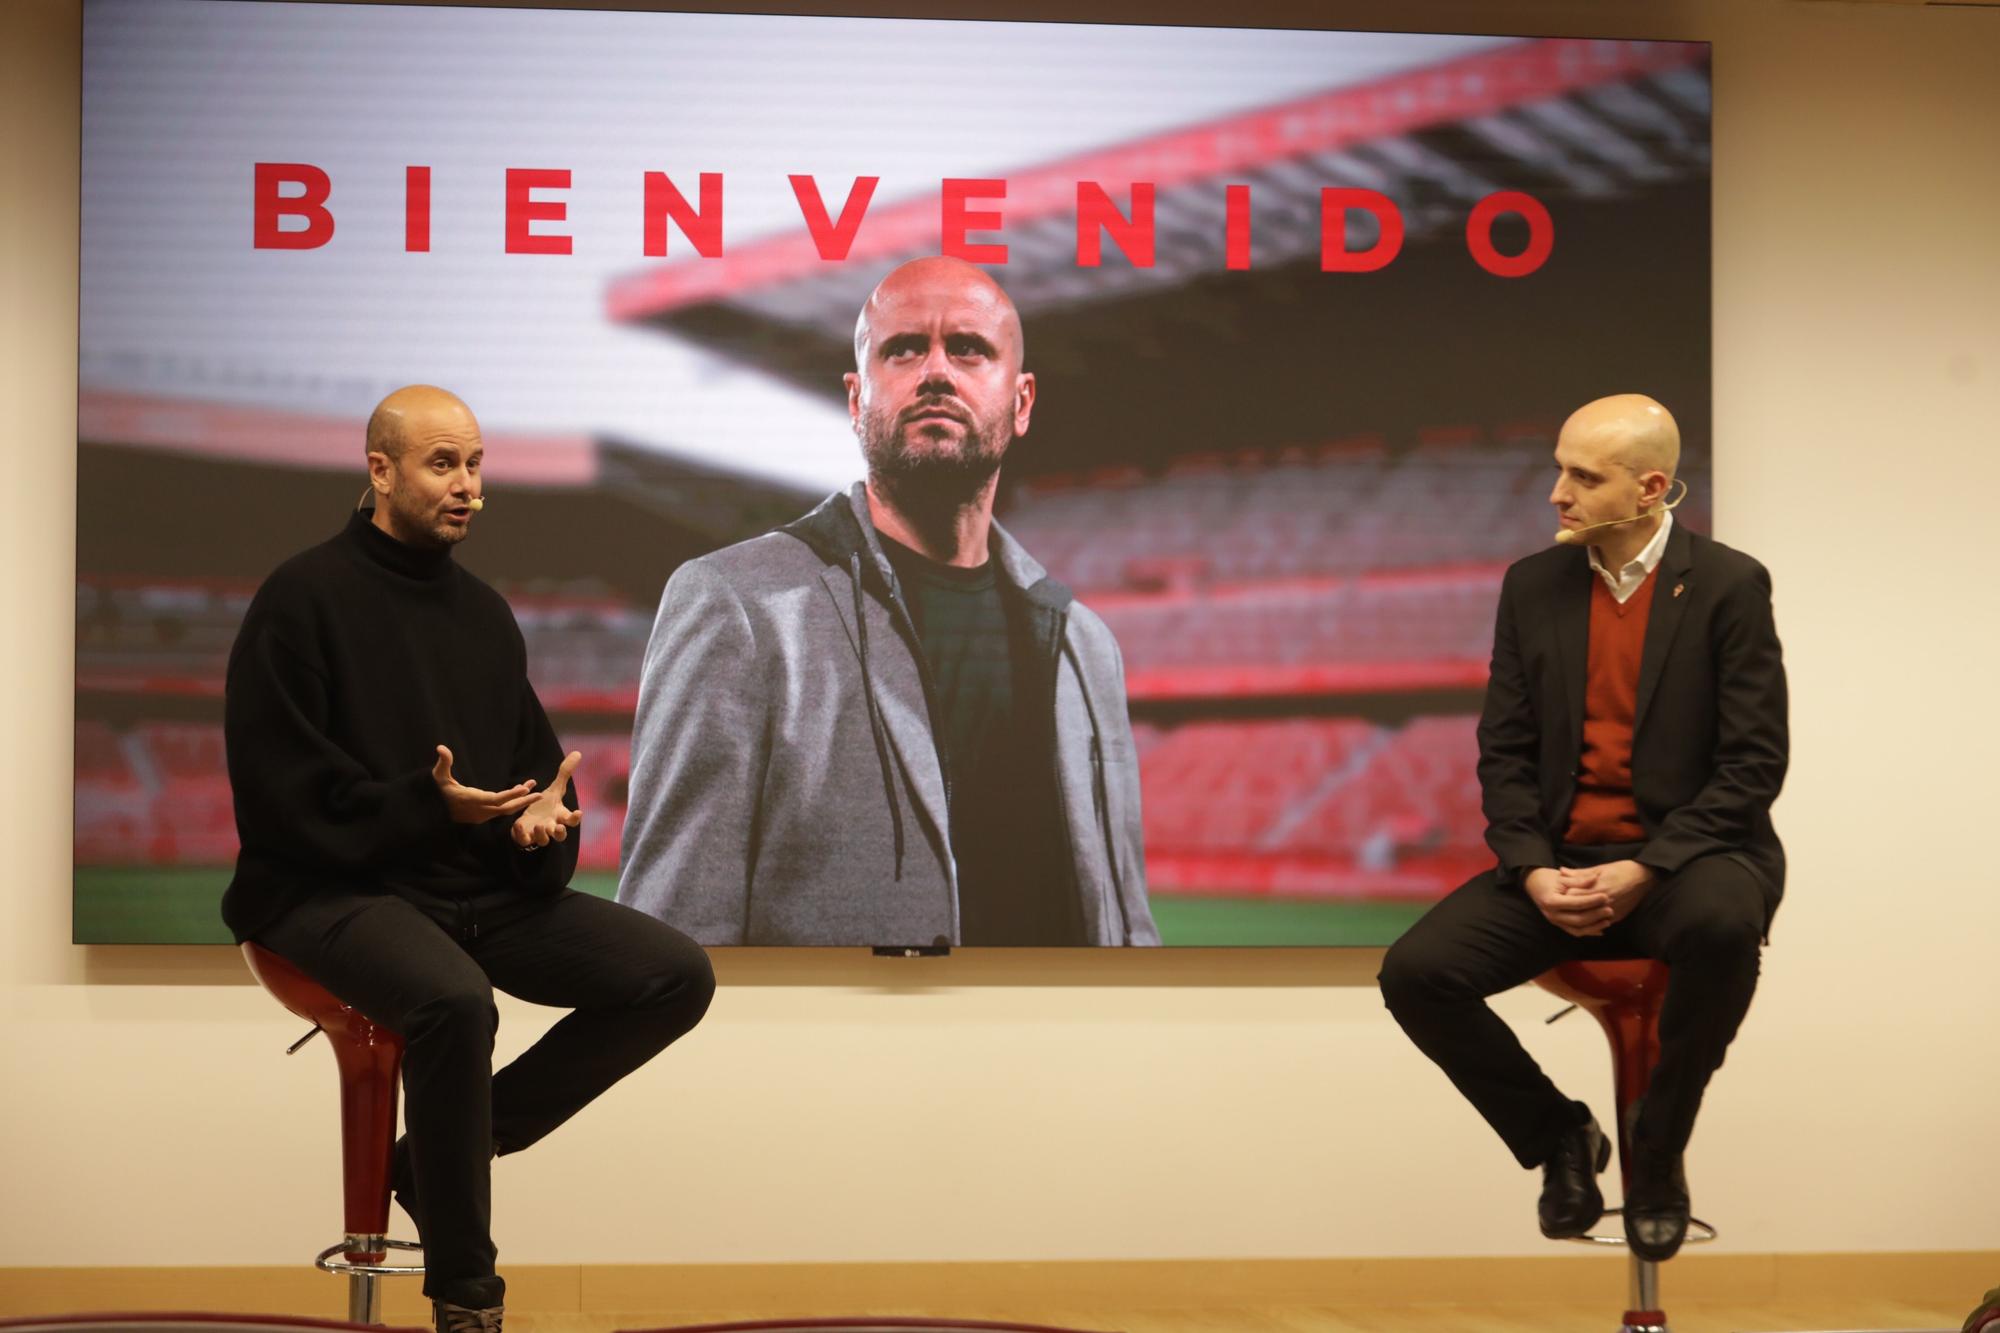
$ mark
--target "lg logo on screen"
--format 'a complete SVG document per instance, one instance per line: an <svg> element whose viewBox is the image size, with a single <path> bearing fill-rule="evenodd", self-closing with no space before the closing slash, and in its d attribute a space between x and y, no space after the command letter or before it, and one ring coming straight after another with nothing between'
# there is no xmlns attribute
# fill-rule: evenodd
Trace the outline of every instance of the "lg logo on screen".
<svg viewBox="0 0 2000 1333"><path fill-rule="evenodd" d="M256 249L311 250L325 246L335 234L331 175L312 163L255 163L253 194L253 244ZM1320 191L1320 267L1325 272L1368 273L1388 266L1401 252L1406 228L1398 203L1380 191L1328 186ZM1554 247L1554 227L1548 208L1524 191L1496 191L1477 201L1467 217L1464 238L1469 255L1484 271L1506 279L1528 276L1544 266ZM1135 181L1124 207L1097 181L1075 181L1075 264L1085 268L1101 266L1107 239L1135 268L1154 266L1156 185ZM646 172L640 234L643 256L667 258L670 232L677 229L696 255L709 260L723 258L723 174L701 173L693 204L664 172ZM942 180L934 234L901 238L913 249L938 248L939 253L981 264L1007 264L1008 246L999 240L974 238L1002 230L1008 183L1004 178ZM510 168L505 173L503 208L505 253L526 255L569 255L573 237L555 229L567 220L570 170ZM835 215L811 174L788 177L818 259L834 263L847 258L869 210L879 177L856 177ZM1251 268L1251 187L1234 183L1225 188L1224 266L1231 271ZM430 251L431 167L405 167L405 251ZM1527 243L1517 254L1502 253L1493 236L1500 219L1512 216L1526 224ZM1374 241L1363 248L1348 249L1350 214L1366 214L1374 223Z"/></svg>

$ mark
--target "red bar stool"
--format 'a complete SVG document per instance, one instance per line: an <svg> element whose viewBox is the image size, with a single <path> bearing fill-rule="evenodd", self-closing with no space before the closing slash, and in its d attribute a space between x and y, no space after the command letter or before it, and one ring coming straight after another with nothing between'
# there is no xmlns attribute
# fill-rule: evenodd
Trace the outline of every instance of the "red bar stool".
<svg viewBox="0 0 2000 1333"><path fill-rule="evenodd" d="M1611 1045L1617 1118L1618 1158L1622 1184L1629 1191L1628 1109L1644 1095L1660 1055L1658 1021L1670 972L1664 962L1642 959L1564 963L1536 978L1536 984L1595 1016ZM1669 1333L1667 1319L1658 1296L1658 1263L1631 1255L1629 1301L1619 1333ZM1716 1228L1698 1219L1691 1219L1686 1244L1707 1243L1717 1238ZM1574 1238L1578 1243L1625 1246L1624 1235L1591 1234ZM1622 1215L1623 1206L1605 1210L1608 1217Z"/></svg>
<svg viewBox="0 0 2000 1333"><path fill-rule="evenodd" d="M388 1250L420 1250L418 1243L387 1238L393 1145L403 1044L401 1036L378 1026L326 990L286 959L250 941L241 946L253 976L287 1009L315 1026L287 1051L294 1054L316 1033L325 1032L337 1063L340 1081L345 1239L321 1251L313 1261L322 1271L347 1274L350 1323L381 1324L381 1277L425 1272L421 1264L388 1263Z"/></svg>

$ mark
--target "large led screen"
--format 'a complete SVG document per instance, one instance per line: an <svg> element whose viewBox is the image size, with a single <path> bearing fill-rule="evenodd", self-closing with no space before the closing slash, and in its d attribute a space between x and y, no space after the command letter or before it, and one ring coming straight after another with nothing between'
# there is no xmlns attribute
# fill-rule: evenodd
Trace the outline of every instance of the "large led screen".
<svg viewBox="0 0 2000 1333"><path fill-rule="evenodd" d="M526 640L531 681L564 744L582 751L577 888L614 895L627 849L627 894L712 944L961 945L1006 942L1382 945L1490 858L1483 845L1474 738L1501 570L1550 541L1553 435L1570 409L1609 392L1650 393L1678 416L1694 526L1710 507L1710 86L1706 45L1544 38L169 0L88 0L85 11L77 583L75 938L83 942L226 940L217 905L238 851L222 719L227 656L252 595L279 562L342 531L367 483L363 433L372 406L402 384L442 385L478 416L486 505L453 557L507 597ZM865 463L848 404L858 318L876 285L907 261L943 254L983 269L1018 309L1033 418L1005 447L991 511L1019 561L1000 573L1015 600L1042 574L1053 690L1008 657L1018 771L954 792L939 753L953 707L879 579L847 605L845 560L783 530L830 498L852 516ZM1023 812L1013 852L954 845L958 824L1014 800ZM803 645L726 632L741 597L796 618ZM1015 894L1063 916L1055 936L1024 938L989 925ZM731 584L766 555L804 581L790 592ZM863 679L853 614L876 620Z"/></svg>

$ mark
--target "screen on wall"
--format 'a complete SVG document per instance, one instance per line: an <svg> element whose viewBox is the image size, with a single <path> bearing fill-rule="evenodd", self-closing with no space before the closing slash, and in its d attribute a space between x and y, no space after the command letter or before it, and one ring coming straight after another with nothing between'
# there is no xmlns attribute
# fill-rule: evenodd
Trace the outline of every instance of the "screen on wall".
<svg viewBox="0 0 2000 1333"><path fill-rule="evenodd" d="M74 919L79 942L226 941L218 910L239 846L223 712L231 646L259 585L280 562L345 530L368 488L368 415L399 385L440 385L477 416L485 503L452 558L503 594L522 630L532 686L576 768L578 889L624 896L715 945L1382 944L1486 864L1474 741L1502 569L1550 541L1553 437L1570 410L1608 392L1650 393L1679 418L1694 526L1710 509L1710 78L1706 44L1342 32L168 0L87 0L84 22ZM883 545L889 528L964 543L956 567ZM1001 310L990 277L1020 320L960 331L957 309ZM355 877L392 891L406 867L386 862ZM959 461L903 468L925 448Z"/></svg>

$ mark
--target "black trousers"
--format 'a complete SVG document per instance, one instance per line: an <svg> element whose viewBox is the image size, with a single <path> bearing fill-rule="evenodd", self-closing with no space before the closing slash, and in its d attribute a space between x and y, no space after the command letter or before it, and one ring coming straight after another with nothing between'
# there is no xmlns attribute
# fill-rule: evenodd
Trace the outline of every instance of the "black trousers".
<svg viewBox="0 0 2000 1333"><path fill-rule="evenodd" d="M650 916L567 888L555 895L502 891L458 899L357 892L315 894L260 934L257 942L286 958L368 1018L404 1037L404 1124L430 1297L475 1309L503 1303L490 1227L491 1157L529 1147L695 1025L707 1010L715 986L709 961L699 944ZM537 1042L497 1074L491 1067L497 1021L494 988L533 1003L573 1009Z"/></svg>
<svg viewBox="0 0 2000 1333"><path fill-rule="evenodd" d="M1561 1131L1579 1120L1581 1108L1563 1095L1484 1000L1566 961L1642 957L1663 960L1672 969L1660 1021L1661 1054L1643 1104L1638 1136L1651 1147L1677 1154L1688 1143L1703 1094L1751 1004L1759 968L1759 950L1777 899L1762 877L1729 856L1702 857L1656 883L1630 914L1600 936L1579 940L1546 921L1523 887L1503 887L1492 870L1476 877L1440 901L1389 950L1378 980L1389 1009L1418 1047L1440 1066L1526 1168L1543 1164ZM1564 848L1564 865L1596 864L1632 854L1630 848Z"/></svg>

